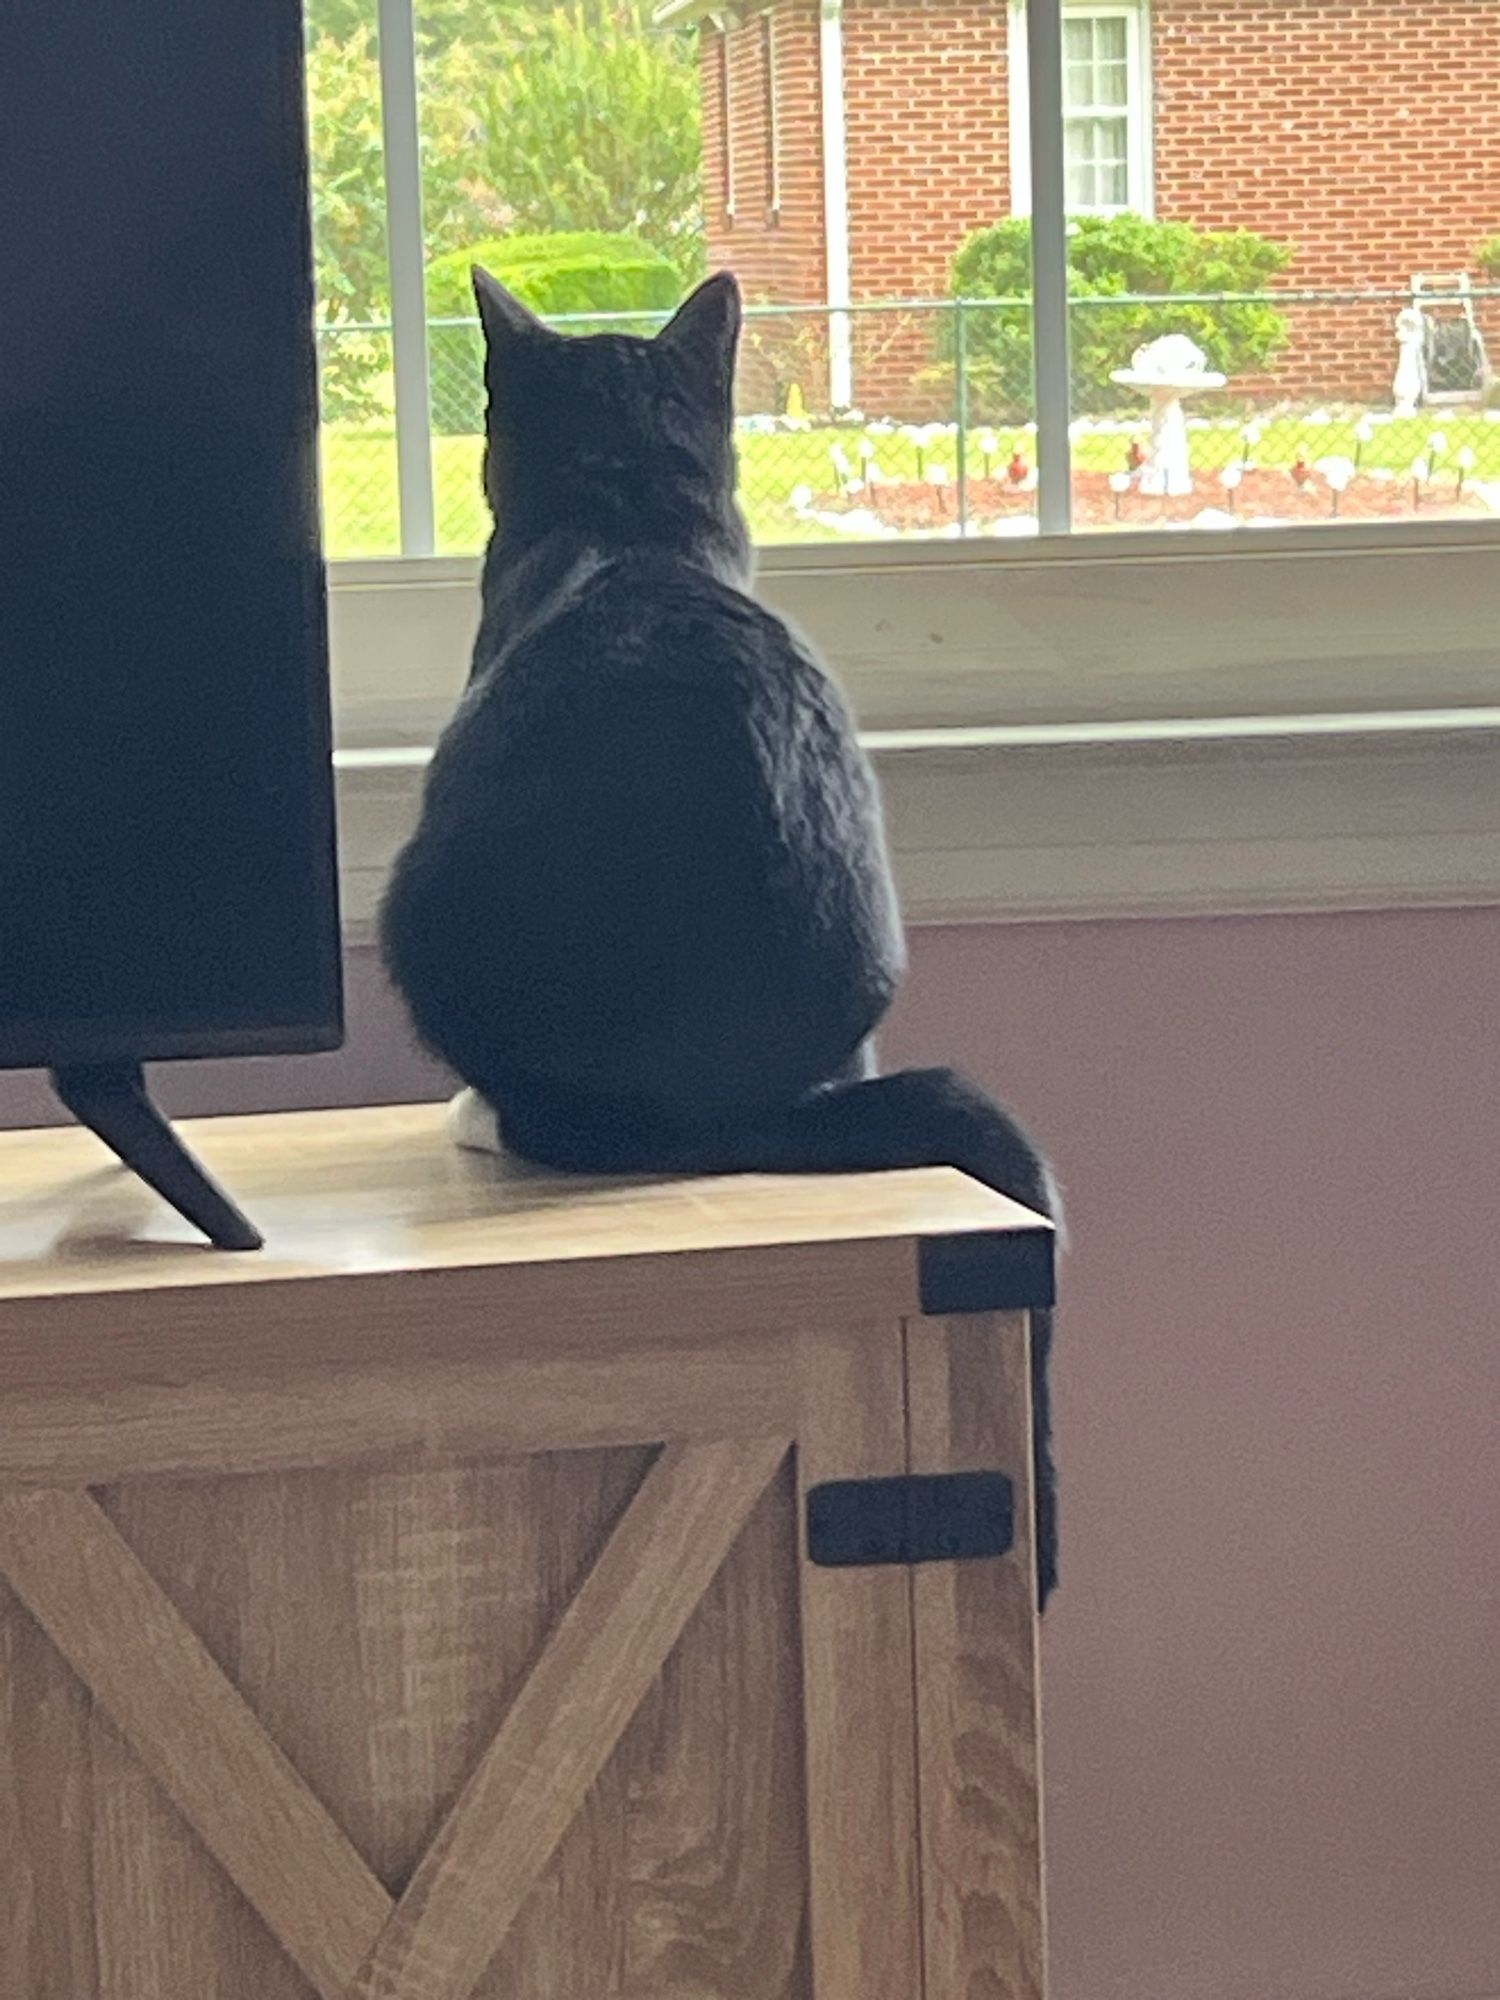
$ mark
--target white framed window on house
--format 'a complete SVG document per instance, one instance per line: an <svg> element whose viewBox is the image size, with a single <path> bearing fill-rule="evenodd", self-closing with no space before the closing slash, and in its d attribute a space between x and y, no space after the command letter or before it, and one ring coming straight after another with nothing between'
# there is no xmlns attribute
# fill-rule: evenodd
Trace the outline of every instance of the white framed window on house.
<svg viewBox="0 0 1500 2000"><path fill-rule="evenodd" d="M1133 213L1149 216L1153 210L1150 57L1150 19L1146 0L1115 0L1115 4L1090 4L1090 0L1061 0L1061 92L1066 207L1069 215ZM1030 213L1030 116L1025 5L1011 5L1008 16L1010 159L1013 210L1018 215Z"/></svg>
<svg viewBox="0 0 1500 2000"><path fill-rule="evenodd" d="M1063 106L1067 207L1074 213L1146 209L1148 172L1144 131L1145 109L1148 98L1143 76L1141 15L1138 7L1066 9L1063 20Z"/></svg>
<svg viewBox="0 0 1500 2000"><path fill-rule="evenodd" d="M564 320L599 303L576 276L591 256L609 259L609 293L657 311L707 267L734 267L750 304L740 388L741 496L761 551L761 589L825 648L887 758L982 758L1010 730L1010 757L1064 757L1081 735L1418 710L1472 717L1500 699L1491 626L1500 591L1499 251L1484 189L1460 195L1434 135L1453 129L1453 78L1500 71L1500 11L1439 21L1388 88L1375 81L1358 145L1330 69L1365 78L1372 58L1360 22L1170 0L994 0L994 34L976 35L971 0L923 0L920 36L895 34L884 0L307 0L324 417L322 466L340 753L370 781L359 823L387 842L409 807L405 787L463 681L486 523L479 488L481 403L467 260L567 235L546 294ZM1183 335L1202 356L1171 422L1131 357L1160 334ZM970 824L945 831L917 905L968 915L985 900L932 889L991 836ZM1197 261L1165 268L1149 233L1159 222L1194 247ZM1083 229L1103 275L1068 270ZM1117 283L1108 257L1136 258Z"/></svg>

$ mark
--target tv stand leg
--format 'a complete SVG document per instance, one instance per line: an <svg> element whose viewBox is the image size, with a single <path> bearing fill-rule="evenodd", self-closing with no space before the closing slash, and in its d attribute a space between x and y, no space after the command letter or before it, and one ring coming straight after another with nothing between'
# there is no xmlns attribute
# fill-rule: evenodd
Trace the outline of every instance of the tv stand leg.
<svg viewBox="0 0 1500 2000"><path fill-rule="evenodd" d="M62 1067L51 1072L55 1094L80 1123L96 1134L125 1164L222 1250L256 1250L264 1244L260 1233L198 1163L150 1099L140 1064L124 1062Z"/></svg>

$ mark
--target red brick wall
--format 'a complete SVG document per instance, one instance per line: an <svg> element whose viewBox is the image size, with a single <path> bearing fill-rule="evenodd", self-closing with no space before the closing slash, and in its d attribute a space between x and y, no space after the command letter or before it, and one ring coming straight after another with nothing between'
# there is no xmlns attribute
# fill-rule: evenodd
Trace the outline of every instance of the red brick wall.
<svg viewBox="0 0 1500 2000"><path fill-rule="evenodd" d="M1008 212L1008 131L1004 4L995 0L845 0L845 51L852 292L855 301L943 293L952 252L965 233ZM826 299L817 0L782 0L775 12L780 213L773 217L766 205L768 147L763 16L751 15L728 28L735 214L725 211L720 31L704 27L701 52L709 261L736 269L748 297L795 304ZM949 397L941 388L913 381L934 362L931 316L854 315L855 396L873 413L946 414ZM813 408L826 400L826 325L821 316L787 325L751 324L741 397L747 409L772 406L794 377Z"/></svg>
<svg viewBox="0 0 1500 2000"><path fill-rule="evenodd" d="M719 29L704 26L700 56L704 118L705 205L710 268L733 268L749 302L820 303L826 296L817 0L781 0L774 13L770 66L767 61L765 13L735 21L727 28L730 63L730 137L733 171L733 214L727 209L721 75L723 37ZM827 399L826 326L821 314L806 320L750 322L740 374L741 404L750 411L778 408L790 380L799 380L810 403ZM775 208L773 204L771 69L775 72Z"/></svg>
<svg viewBox="0 0 1500 2000"><path fill-rule="evenodd" d="M1287 243L1297 253L1283 283L1318 288L1401 287L1418 271L1471 270L1477 242L1500 230L1500 0L1157 0L1153 10L1156 212L1207 227L1247 227ZM1301 309L1293 315L1294 341L1276 374L1279 387L1316 394L1387 395L1395 360L1392 304Z"/></svg>
<svg viewBox="0 0 1500 2000"><path fill-rule="evenodd" d="M952 253L968 233L1009 213L1007 23L1005 0L845 0L845 54L852 290L854 300L946 295ZM854 316L855 397L870 414L951 417L952 391L933 379L935 316L865 315Z"/></svg>
<svg viewBox="0 0 1500 2000"><path fill-rule="evenodd" d="M853 295L856 299L945 294L952 250L972 228L999 219L1009 208L1006 12L1002 0L848 0L844 21Z"/></svg>

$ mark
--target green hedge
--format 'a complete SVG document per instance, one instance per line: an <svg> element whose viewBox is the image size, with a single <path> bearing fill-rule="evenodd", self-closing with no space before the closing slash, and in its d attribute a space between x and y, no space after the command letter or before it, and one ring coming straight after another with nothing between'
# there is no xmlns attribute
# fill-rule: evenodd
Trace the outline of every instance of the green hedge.
<svg viewBox="0 0 1500 2000"><path fill-rule="evenodd" d="M1288 249L1248 231L1210 232L1183 223L1125 215L1079 217L1069 227L1070 292L1075 300L1146 294L1247 293L1261 291L1291 261ZM1110 379L1112 370L1127 366L1136 347L1164 333L1185 333L1204 351L1208 367L1231 377L1264 370L1287 340L1288 322L1271 303L1193 304L1174 298L1167 302L1075 309L1069 316L1074 409L1082 415L1120 407L1127 399ZM966 358L971 414L996 419L1029 417L1033 398L1030 305L1004 306L965 313ZM1014 218L970 235L953 258L950 287L957 297L1030 299L1030 219ZM951 368L955 347L952 315L945 315L939 359Z"/></svg>
<svg viewBox="0 0 1500 2000"><path fill-rule="evenodd" d="M669 260L636 237L598 232L512 235L486 239L434 259L426 271L428 315L432 320L471 319L475 311L471 278L472 266L480 264L543 317L644 311L671 312L683 290L681 276ZM442 434L475 434L483 429L483 346L477 327L435 325L429 335L434 428Z"/></svg>
<svg viewBox="0 0 1500 2000"><path fill-rule="evenodd" d="M598 232L497 236L435 258L427 269L428 313L435 318L472 316L474 308L470 274L473 264L481 264L527 304L543 315L673 309L683 286L677 270L665 256L634 236Z"/></svg>

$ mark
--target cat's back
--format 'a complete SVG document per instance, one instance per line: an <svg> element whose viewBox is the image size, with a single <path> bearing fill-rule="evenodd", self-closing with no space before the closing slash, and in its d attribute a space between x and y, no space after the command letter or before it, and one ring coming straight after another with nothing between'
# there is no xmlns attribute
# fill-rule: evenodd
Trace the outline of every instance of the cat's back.
<svg viewBox="0 0 1500 2000"><path fill-rule="evenodd" d="M620 706L661 721L674 714L679 726L690 731L717 718L722 727L750 724L760 733L813 717L825 717L827 727L853 740L853 725L836 685L807 643L753 597L696 565L652 550L581 564L550 596L511 641L476 659L476 678L493 718L520 728L533 713L567 713L584 724L597 717L618 725Z"/></svg>
<svg viewBox="0 0 1500 2000"><path fill-rule="evenodd" d="M679 1072L702 1042L694 1087L702 1092L734 1043L771 1083L780 1046L811 1081L855 1045L888 999L903 957L875 784L840 690L806 643L765 607L700 568L653 554L612 558L575 574L486 658L432 762L422 826L400 865L387 911L387 938L399 963L444 961L453 985L526 1030L532 1047L563 1034L575 1074L608 1023L613 1062L633 1045L643 1074L669 1045ZM542 1026L548 1021L589 1024L586 1036ZM808 1063L790 1054L796 1038L810 1045Z"/></svg>
<svg viewBox="0 0 1500 2000"><path fill-rule="evenodd" d="M879 818L873 782L842 692L805 640L754 598L695 565L652 551L580 563L487 652L483 628L470 689L435 755L429 784L428 817L542 833L551 815L583 821L611 839L616 818L637 829L643 813L712 822L720 841L751 842L776 835L766 818L790 813L814 839L817 820L835 812L852 838L861 826L877 839Z"/></svg>

